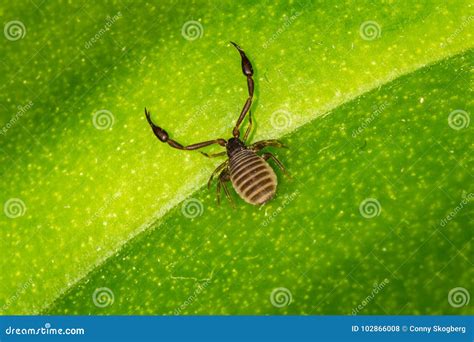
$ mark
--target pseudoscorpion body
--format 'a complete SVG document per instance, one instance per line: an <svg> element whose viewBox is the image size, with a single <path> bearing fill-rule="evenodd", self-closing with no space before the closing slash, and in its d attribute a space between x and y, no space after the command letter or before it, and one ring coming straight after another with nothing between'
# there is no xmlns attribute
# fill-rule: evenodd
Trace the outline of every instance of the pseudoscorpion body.
<svg viewBox="0 0 474 342"><path fill-rule="evenodd" d="M214 178L218 174L217 193L217 199L220 204L221 187L223 188L227 198L233 203L226 183L231 181L234 188L240 197L248 203L255 205L261 205L273 198L276 192L277 184L277 178L275 173L268 163L268 159L272 159L281 170L286 173L285 169L279 160L272 154L267 152L260 155L256 153L267 147L286 147L277 140L262 140L249 145L245 144L252 127L252 116L250 110L254 92L253 69L249 60L242 49L235 43L231 42L239 52L241 57L242 70L247 79L248 97L233 130L233 137L227 140L221 138L185 146L170 138L166 131L153 123L149 113L145 107L145 115L156 137L162 142L168 143L172 147L182 150L194 150L215 144L225 147L226 151L213 154L201 153L207 157L217 157L227 155L227 160L220 164L212 174L208 182L209 188ZM249 112L248 126L241 141L240 137L240 126Z"/></svg>

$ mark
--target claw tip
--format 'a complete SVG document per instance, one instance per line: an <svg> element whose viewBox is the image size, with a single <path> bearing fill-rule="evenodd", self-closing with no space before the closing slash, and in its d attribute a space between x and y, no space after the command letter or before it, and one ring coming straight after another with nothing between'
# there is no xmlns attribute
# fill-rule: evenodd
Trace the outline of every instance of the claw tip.
<svg viewBox="0 0 474 342"><path fill-rule="evenodd" d="M234 47L240 51L241 51L241 50L240 46L236 43L232 41L229 42L234 46Z"/></svg>

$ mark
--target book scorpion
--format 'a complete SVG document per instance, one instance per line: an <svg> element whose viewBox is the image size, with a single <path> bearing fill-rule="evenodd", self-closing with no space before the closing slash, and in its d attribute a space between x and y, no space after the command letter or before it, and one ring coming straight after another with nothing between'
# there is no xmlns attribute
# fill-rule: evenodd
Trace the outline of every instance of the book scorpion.
<svg viewBox="0 0 474 342"><path fill-rule="evenodd" d="M258 141L247 146L246 142L252 129L252 115L250 109L252 103L254 92L253 67L243 50L236 43L231 42L241 56L242 71L247 80L248 97L233 129L231 138L227 140L221 138L188 145L183 145L171 139L166 131L152 122L149 111L145 108L145 114L148 122L157 138L172 147L181 150L197 150L215 144L225 147L227 151L211 154L200 152L205 156L210 158L228 155L226 161L219 165L212 174L208 182L209 189L214 178L218 175L217 188L217 201L220 205L221 188L223 188L226 196L230 203L234 206L227 184L230 180L239 197L248 203L254 205L261 205L272 199L275 195L277 187L277 178L275 172L268 163L269 158L286 174L286 170L283 165L272 153L266 152L260 155L256 153L267 147L286 147L279 141L274 139ZM240 127L248 112L248 125L242 139L240 139Z"/></svg>

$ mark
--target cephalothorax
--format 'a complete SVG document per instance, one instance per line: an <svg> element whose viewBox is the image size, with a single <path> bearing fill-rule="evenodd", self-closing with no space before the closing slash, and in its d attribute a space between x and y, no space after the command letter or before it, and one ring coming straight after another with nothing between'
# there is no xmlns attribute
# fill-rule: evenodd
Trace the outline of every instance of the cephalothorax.
<svg viewBox="0 0 474 342"><path fill-rule="evenodd" d="M234 188L241 198L250 204L257 205L263 204L270 200L276 194L277 180L275 173L268 163L268 159L272 159L282 171L286 172L281 162L272 154L267 152L260 155L256 153L268 146L279 147L286 147L277 140L265 140L256 142L250 145L246 145L246 141L249 136L252 126L252 118L250 110L254 92L253 69L249 60L242 49L236 43L231 42L240 54L242 62L242 70L247 79L248 97L232 132L233 137L227 140L221 138L185 146L169 138L168 132L152 123L149 113L145 107L145 115L157 138L162 142L168 143L171 147L182 150L194 150L215 144L225 147L226 151L216 153L211 155L201 152L205 157L215 157L227 155L227 160L218 166L211 176L208 182L209 189L215 176L218 175L217 192L217 200L220 204L221 187L223 188L227 198L233 203L226 182L231 181ZM249 113L248 126L242 139L240 139L240 127L247 113Z"/></svg>

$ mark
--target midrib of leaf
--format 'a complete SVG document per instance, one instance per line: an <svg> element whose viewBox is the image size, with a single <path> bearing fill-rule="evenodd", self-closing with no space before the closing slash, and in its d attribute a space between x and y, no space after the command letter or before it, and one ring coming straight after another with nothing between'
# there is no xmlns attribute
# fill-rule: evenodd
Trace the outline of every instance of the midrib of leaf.
<svg viewBox="0 0 474 342"><path fill-rule="evenodd" d="M197 186L191 187L185 195L181 194L165 205L158 211L153 214L150 219L140 226L114 249L114 253L100 260L82 275L75 280L72 284L61 291L58 296L39 310L39 314L47 312L52 305L61 298L65 296L81 282L85 279L97 269L101 268L108 260L117 254L128 244L140 235L150 228L159 226L165 215L181 203L185 199L191 196L203 188L203 184ZM459 53L455 53L436 60L425 63L420 63L413 67L403 72L390 72L385 79L378 80L373 83L361 87L359 91L342 96L340 100L336 100L328 103L317 110L315 116L305 120L303 124L282 135L275 137L280 138L292 134L308 125L315 120L329 115L339 107L343 106L372 91L383 86L388 86L393 82L402 77L407 77L412 74L423 68L431 66L442 62L457 55L462 55L471 49L465 49Z"/></svg>
<svg viewBox="0 0 474 342"><path fill-rule="evenodd" d="M108 249L114 253L131 238L146 230L152 223L158 220L167 212L192 193L202 185L203 181L207 176L207 173L197 171L193 179L187 183L176 192L176 196L170 200L166 201L166 205L162 207L147 219L138 228L134 229L128 234L126 239L117 240L116 244ZM341 98L334 98L334 100L326 102L324 105L312 110L311 114L305 117L294 126L289 127L287 131L283 131L280 135L289 133L298 127L309 122L315 118L328 114L331 110L344 103L372 89L392 80L403 73L407 73L416 69L426 63L421 63L411 68L407 68L401 71L400 74L388 75L384 78L363 86L355 92L343 95ZM109 253L106 257L100 257L96 259L97 261L89 265L85 265L70 284L74 284L85 276L89 272L113 254ZM267 126L259 130L258 137L271 136L271 129ZM450 51L454 53L464 50L453 46ZM91 110L90 102L88 106L83 106L84 110L89 112ZM425 60L429 63L432 56L431 55ZM125 79L125 77L119 77L119 79ZM262 115L262 121L266 115ZM60 293L66 289L57 291ZM447 53L444 57L449 56ZM90 95L94 96L95 92Z"/></svg>

